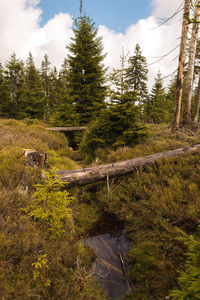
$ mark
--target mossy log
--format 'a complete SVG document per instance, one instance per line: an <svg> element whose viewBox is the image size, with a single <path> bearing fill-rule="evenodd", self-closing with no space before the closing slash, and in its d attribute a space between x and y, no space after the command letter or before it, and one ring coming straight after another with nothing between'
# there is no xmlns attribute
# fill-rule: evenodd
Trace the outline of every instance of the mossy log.
<svg viewBox="0 0 200 300"><path fill-rule="evenodd" d="M87 129L87 127L83 126L81 127L51 127L45 128L46 130L53 131L69 132L78 131L86 131Z"/></svg>
<svg viewBox="0 0 200 300"><path fill-rule="evenodd" d="M151 155L132 159L121 162L112 163L110 164L97 166L93 167L74 170L63 170L57 171L57 173L63 182L68 182L73 185L85 185L109 178L124 175L129 173L136 169L150 165L159 160L196 153L200 150L200 144L196 145L163 152L158 153Z"/></svg>

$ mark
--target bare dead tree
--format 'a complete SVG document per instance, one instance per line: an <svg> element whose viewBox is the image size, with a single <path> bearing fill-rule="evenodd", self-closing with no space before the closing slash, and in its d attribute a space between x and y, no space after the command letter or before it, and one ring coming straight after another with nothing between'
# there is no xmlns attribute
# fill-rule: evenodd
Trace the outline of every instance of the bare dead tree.
<svg viewBox="0 0 200 300"><path fill-rule="evenodd" d="M179 126L180 120L181 105L183 88L183 76L184 66L186 55L187 38L188 34L188 22L190 10L191 1L189 0L185 0L184 3L184 10L182 24L182 29L181 40L179 58L178 72L177 76L176 93L175 106L174 119L172 125L172 132L176 131Z"/></svg>
<svg viewBox="0 0 200 300"><path fill-rule="evenodd" d="M189 55L188 68L187 72L186 81L186 97L184 107L183 120L183 124L186 124L191 123L191 107L192 97L193 85L194 75L195 57L197 45L198 32L199 24L198 25L199 18L200 20L199 13L200 13L199 0L196 0L195 3L194 14L194 18L197 22L193 23L191 39L190 38Z"/></svg>
<svg viewBox="0 0 200 300"><path fill-rule="evenodd" d="M199 118L200 102L200 72L199 74L198 87L197 91L196 100L195 108L194 121L193 119L194 124L198 124Z"/></svg>

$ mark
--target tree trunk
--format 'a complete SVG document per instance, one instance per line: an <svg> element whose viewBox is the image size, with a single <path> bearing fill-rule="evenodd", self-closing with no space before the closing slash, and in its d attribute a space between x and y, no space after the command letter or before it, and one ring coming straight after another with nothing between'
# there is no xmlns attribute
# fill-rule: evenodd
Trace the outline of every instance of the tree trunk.
<svg viewBox="0 0 200 300"><path fill-rule="evenodd" d="M45 128L46 130L53 131L69 132L78 131L86 131L88 128L84 126L80 126L82 127L51 127Z"/></svg>
<svg viewBox="0 0 200 300"><path fill-rule="evenodd" d="M182 25L181 43L180 46L179 62L177 78L176 91L175 107L174 118L172 125L172 132L176 131L179 126L180 120L181 104L183 88L183 77L184 65L186 54L187 39L188 29L188 20L190 9L190 0L185 0L184 5L184 9Z"/></svg>
<svg viewBox="0 0 200 300"><path fill-rule="evenodd" d="M196 98L195 112L194 119L194 124L198 124L199 118L200 102L200 75L199 73L198 88Z"/></svg>
<svg viewBox="0 0 200 300"><path fill-rule="evenodd" d="M74 170L67 170L57 171L57 175L60 177L61 181L70 183L73 185L85 185L113 177L124 175L129 173L139 168L145 166L150 165L159 160L172 157L182 156L186 154L191 154L200 151L200 144L196 144L198 145L168 151L155 154L143 157L141 157L121 162L117 162L112 164L102 165L94 167L82 169Z"/></svg>
<svg viewBox="0 0 200 300"><path fill-rule="evenodd" d="M189 58L187 74L186 81L186 97L184 107L183 120L183 124L186 124L191 122L191 104L192 98L193 84L194 72L195 58L197 42L198 32L198 23L194 23L193 22L192 34L190 42L189 53ZM198 22L199 20L199 15L200 9L198 5L199 1L200 0L196 0L195 4L194 15L194 19Z"/></svg>

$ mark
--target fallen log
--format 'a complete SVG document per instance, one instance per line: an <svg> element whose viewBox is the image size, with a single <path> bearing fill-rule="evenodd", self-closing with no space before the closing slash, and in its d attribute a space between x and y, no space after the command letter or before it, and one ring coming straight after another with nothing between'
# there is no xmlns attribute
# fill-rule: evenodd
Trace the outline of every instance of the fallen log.
<svg viewBox="0 0 200 300"><path fill-rule="evenodd" d="M87 127L83 126L81 127L49 127L45 128L46 130L53 131L69 132L78 131L86 131L87 129Z"/></svg>
<svg viewBox="0 0 200 300"><path fill-rule="evenodd" d="M67 182L73 185L85 185L109 178L123 175L127 174L140 167L143 167L147 165L150 165L159 160L172 157L182 156L188 154L192 154L200 150L200 144L196 145L163 152L158 153L151 155L132 159L121 162L112 163L110 164L97 166L93 167L74 170L61 170L57 171L58 175L63 182Z"/></svg>

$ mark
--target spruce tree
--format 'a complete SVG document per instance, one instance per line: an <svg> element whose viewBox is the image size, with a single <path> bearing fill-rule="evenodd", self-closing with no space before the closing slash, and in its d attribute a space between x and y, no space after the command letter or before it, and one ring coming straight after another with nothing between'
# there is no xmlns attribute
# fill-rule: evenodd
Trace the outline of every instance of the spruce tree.
<svg viewBox="0 0 200 300"><path fill-rule="evenodd" d="M167 105L166 98L165 89L164 89L160 71L159 73L158 71L157 77L155 78L155 82L153 86L150 94L149 99L146 105L145 110L146 110L145 113L148 117L148 121L155 123L158 123L165 122L165 117Z"/></svg>
<svg viewBox="0 0 200 300"><path fill-rule="evenodd" d="M173 77L169 83L169 84L166 91L166 107L164 121L166 123L171 123L173 119L174 109L174 102L176 95L176 77Z"/></svg>
<svg viewBox="0 0 200 300"><path fill-rule="evenodd" d="M78 115L77 115L75 110L75 106L73 102L73 98L70 93L69 84L69 76L68 63L66 59L65 59L62 65L61 69L59 73L59 80L58 78L57 83L56 85L55 76L55 69L54 71L54 75L52 72L51 74L51 78L54 83L52 83L52 87L54 87L54 92L58 102L56 104L55 111L52 118L52 121L55 126L77 126L78 124Z"/></svg>
<svg viewBox="0 0 200 300"><path fill-rule="evenodd" d="M187 250L186 257L185 270L180 272L180 276L178 277L178 281L179 287L171 291L170 295L172 300L195 300L200 299L200 244L199 240L196 240L192 235L188 237L185 233L183 237L178 239L183 241L186 246L188 247L188 252Z"/></svg>
<svg viewBox="0 0 200 300"><path fill-rule="evenodd" d="M45 105L45 92L43 86L41 77L38 70L37 70L35 66L33 57L31 53L29 53L29 56L27 60L26 67L26 95L27 95L25 104L24 109L25 116L31 118L45 119L45 113L44 109Z"/></svg>
<svg viewBox="0 0 200 300"><path fill-rule="evenodd" d="M114 70L110 77L112 89L110 92L110 104L108 107L101 111L99 116L92 125L89 130L86 134L85 139L82 145L82 149L87 155L89 154L93 159L95 152L98 148L115 148L118 146L128 146L137 144L143 138L147 135L147 129L145 125L138 124L139 118L141 111L140 105L136 105L135 103L137 100L135 91L129 91L126 83L124 79L124 62L125 57L123 54L121 57L121 69L117 70Z"/></svg>
<svg viewBox="0 0 200 300"><path fill-rule="evenodd" d="M75 110L75 106L73 101L73 97L71 96L69 88L69 84L68 63L66 58L63 63L58 78L56 75L56 71L55 69L51 72L50 77L51 81L50 82L50 97L54 97L54 112L51 119L51 123L55 126L71 127L79 125L78 115ZM75 132L69 132L65 133L67 137L70 144L68 145L76 149L78 144L82 138L82 134Z"/></svg>
<svg viewBox="0 0 200 300"><path fill-rule="evenodd" d="M13 109L13 105L10 92L9 91L8 85L5 79L4 73L3 72L3 68L0 62L0 116L8 118L13 117L13 113L14 113Z"/></svg>
<svg viewBox="0 0 200 300"><path fill-rule="evenodd" d="M106 94L106 89L104 85L105 77L105 69L102 62L103 62L104 56L102 53L103 49L101 38L97 36L98 33L94 26L94 24L89 17L81 16L75 22L76 27L74 30L74 36L68 47L67 47L70 53L68 56L69 68L69 80L70 94L73 96L76 112L79 116L79 124L87 124L99 113L101 109L105 107L104 102Z"/></svg>
<svg viewBox="0 0 200 300"><path fill-rule="evenodd" d="M148 96L148 92L147 83L148 79L147 76L148 72L146 59L142 54L141 48L140 48L139 44L136 44L134 55L129 58L128 63L128 67L126 73L126 82L130 90L137 92L137 100L140 104L144 104Z"/></svg>
<svg viewBox="0 0 200 300"><path fill-rule="evenodd" d="M41 68L40 72L42 80L43 88L45 96L44 111L44 120L49 119L50 116L53 110L53 104L50 102L52 102L50 98L50 90L49 92L50 86L50 70L51 72L50 66L51 64L48 58L48 56L46 53L44 56L44 59L41 64Z"/></svg>
<svg viewBox="0 0 200 300"><path fill-rule="evenodd" d="M23 100L22 95L25 90L25 75L24 64L21 60L17 58L15 53L13 53L10 58L7 62L5 66L5 77L9 90L11 96L12 106L12 111L10 116L13 118L21 118L21 103Z"/></svg>

